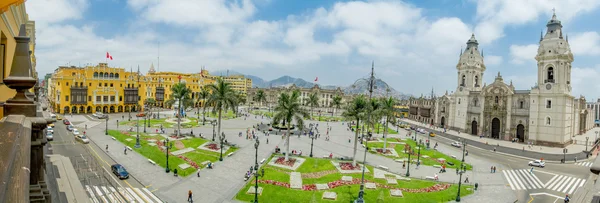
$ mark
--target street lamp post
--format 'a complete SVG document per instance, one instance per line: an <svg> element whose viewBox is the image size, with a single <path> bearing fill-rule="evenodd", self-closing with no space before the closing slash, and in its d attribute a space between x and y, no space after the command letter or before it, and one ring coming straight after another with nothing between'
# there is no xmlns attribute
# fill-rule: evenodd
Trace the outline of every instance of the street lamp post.
<svg viewBox="0 0 600 203"><path fill-rule="evenodd" d="M311 145L311 149L309 157L313 157L313 145L315 137L315 135L313 133L313 128L311 127L310 131Z"/></svg>
<svg viewBox="0 0 600 203"><path fill-rule="evenodd" d="M365 150L363 160L362 176L361 181L360 189L358 197L355 203L364 203L364 180L366 165L366 156L368 149L368 139L372 136L371 132L368 132L368 136L366 140L365 138L364 144L365 142ZM373 90L375 83L374 85L375 80L374 73L374 63L373 61L372 66L371 74L369 78L369 102L371 101L372 97ZM371 111L368 111L368 120L370 123L371 115ZM357 129L358 127L358 122L357 124Z"/></svg>
<svg viewBox="0 0 600 203"><path fill-rule="evenodd" d="M409 173L410 169L410 161L411 163L410 158L411 152L410 145L408 145L408 159L407 163L408 161L407 167L407 171L405 175L407 177L411 176L410 175L410 171Z"/></svg>
<svg viewBox="0 0 600 203"><path fill-rule="evenodd" d="M461 200L460 196L461 184L462 178L462 174L466 172L466 170L462 170L462 171L458 172L460 173L459 178L459 182L458 191L457 193L456 202L460 202ZM464 165L464 159L466 147L467 143L465 138L463 141L462 164L461 162L461 166L462 166ZM465 169L466 169L466 165L465 164ZM464 167L460 167L462 168Z"/></svg>
<svg viewBox="0 0 600 203"><path fill-rule="evenodd" d="M164 140L163 141L164 145L166 149L166 173L169 173L170 172L169 163L169 149L170 149L173 147L173 143L169 143L169 139L167 138Z"/></svg>
<svg viewBox="0 0 600 203"><path fill-rule="evenodd" d="M108 122L109 118L107 115L105 122L105 135L108 135Z"/></svg>
<svg viewBox="0 0 600 203"><path fill-rule="evenodd" d="M144 119L144 123L143 126L144 124L144 128L143 132L146 133L146 124L147 118L145 115Z"/></svg>
<svg viewBox="0 0 600 203"><path fill-rule="evenodd" d="M259 139L256 139L256 141L254 145L255 149L255 198L254 202L257 203L258 203L258 159L257 155L259 144Z"/></svg>
<svg viewBox="0 0 600 203"><path fill-rule="evenodd" d="M217 124L217 122L215 121L212 122L213 128L213 134L212 141L216 141L215 140L216 133L215 128Z"/></svg>
<svg viewBox="0 0 600 203"><path fill-rule="evenodd" d="M132 108L130 106L128 113L128 121L131 121L131 112Z"/></svg>
<svg viewBox="0 0 600 203"><path fill-rule="evenodd" d="M137 129L136 138L136 143L134 147L136 148L140 148L141 147L140 143L139 130L139 118L140 117L136 116L136 125ZM145 127L145 124L144 125Z"/></svg>
<svg viewBox="0 0 600 203"><path fill-rule="evenodd" d="M148 115L146 115L148 119L147 126L148 128L152 127L150 125L151 117L149 113Z"/></svg>
<svg viewBox="0 0 600 203"><path fill-rule="evenodd" d="M418 146L417 144L418 150L418 156L417 159L418 157L417 164L421 164L420 163L420 154L421 146L421 142L419 142ZM416 166L418 167L419 165ZM464 159L463 160L464 162Z"/></svg>
<svg viewBox="0 0 600 203"><path fill-rule="evenodd" d="M220 156L219 161L223 161L223 147L225 136L224 132L223 131L219 138L220 140Z"/></svg>

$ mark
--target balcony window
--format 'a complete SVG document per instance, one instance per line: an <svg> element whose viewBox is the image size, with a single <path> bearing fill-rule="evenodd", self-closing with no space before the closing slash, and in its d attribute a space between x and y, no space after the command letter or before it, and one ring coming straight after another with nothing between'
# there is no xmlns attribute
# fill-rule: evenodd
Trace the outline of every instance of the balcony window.
<svg viewBox="0 0 600 203"><path fill-rule="evenodd" d="M96 96L96 101L99 102L101 101L101 96Z"/></svg>

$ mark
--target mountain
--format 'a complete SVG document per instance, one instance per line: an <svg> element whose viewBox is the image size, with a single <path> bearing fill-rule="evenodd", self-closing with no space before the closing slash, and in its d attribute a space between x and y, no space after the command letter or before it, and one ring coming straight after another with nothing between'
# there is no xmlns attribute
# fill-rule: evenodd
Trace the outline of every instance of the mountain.
<svg viewBox="0 0 600 203"><path fill-rule="evenodd" d="M380 79L375 79L375 86L373 90L373 97L378 97L391 96L401 100L410 98L410 96L397 91L393 87L389 86L386 82ZM367 94L368 96L369 90L369 82L366 80L357 80L354 84L347 87L343 88L344 93L349 94ZM388 90L386 87L389 87L389 93Z"/></svg>
<svg viewBox="0 0 600 203"><path fill-rule="evenodd" d="M229 70L216 70L218 71L213 71L209 73L212 75L217 76L238 75L245 75L243 74L235 71Z"/></svg>
<svg viewBox="0 0 600 203"><path fill-rule="evenodd" d="M251 75L245 75L246 78L250 78L252 81L252 87L256 87L263 88L268 87L268 81L266 81L261 78L257 76Z"/></svg>

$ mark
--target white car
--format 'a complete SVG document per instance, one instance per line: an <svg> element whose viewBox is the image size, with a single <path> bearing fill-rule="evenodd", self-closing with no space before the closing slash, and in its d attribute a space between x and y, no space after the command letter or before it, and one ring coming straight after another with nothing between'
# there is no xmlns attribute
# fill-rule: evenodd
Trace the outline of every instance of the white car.
<svg viewBox="0 0 600 203"><path fill-rule="evenodd" d="M89 143L90 140L86 137L88 136L82 135L78 135L74 137L77 139L76 140L80 141L85 144Z"/></svg>
<svg viewBox="0 0 600 203"><path fill-rule="evenodd" d="M46 132L51 133L53 133L53 128L49 126L48 126L46 130Z"/></svg>
<svg viewBox="0 0 600 203"><path fill-rule="evenodd" d="M459 142L456 141L451 144L451 145L455 147L461 148L462 146L463 145Z"/></svg>
<svg viewBox="0 0 600 203"><path fill-rule="evenodd" d="M73 129L72 131L74 135L75 136L80 135L80 131L79 133L78 129Z"/></svg>
<svg viewBox="0 0 600 203"><path fill-rule="evenodd" d="M527 164L530 166L534 166L542 168L546 167L545 166L545 162L544 162L540 160L534 160L532 161L531 161Z"/></svg>

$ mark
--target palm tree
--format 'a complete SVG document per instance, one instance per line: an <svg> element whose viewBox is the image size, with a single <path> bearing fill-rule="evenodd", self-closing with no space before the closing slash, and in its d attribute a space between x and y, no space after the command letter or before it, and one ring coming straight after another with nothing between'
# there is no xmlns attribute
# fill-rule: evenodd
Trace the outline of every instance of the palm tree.
<svg viewBox="0 0 600 203"><path fill-rule="evenodd" d="M341 103L342 97L338 95L335 95L333 98L331 105L333 108L334 106L334 108L337 113L337 108L338 110L341 106L342 102ZM334 115L334 111L332 111L332 118Z"/></svg>
<svg viewBox="0 0 600 203"><path fill-rule="evenodd" d="M368 105L369 105L366 98L362 95L359 95L349 102L345 108L345 110L342 114L342 116L346 118L347 120L356 121L356 125L357 127L355 131L354 143L353 158L353 165L356 165L356 158L358 138L359 129L361 118L362 120L365 116L366 111L367 113Z"/></svg>
<svg viewBox="0 0 600 203"><path fill-rule="evenodd" d="M310 107L311 105L311 117L313 116L314 108L316 105L318 108L319 102L319 96L318 98L317 93L313 93L309 95L307 103Z"/></svg>
<svg viewBox="0 0 600 203"><path fill-rule="evenodd" d="M208 88L211 93L208 98L206 103L212 106L212 113L218 113L218 128L217 135L221 135L221 127L222 113L223 111L227 112L228 109L234 110L236 105L237 105L235 92L232 88L230 84L225 82L222 78L218 78L215 84L209 84Z"/></svg>
<svg viewBox="0 0 600 203"><path fill-rule="evenodd" d="M369 107L368 111L370 112L370 118L367 118L366 122L367 124L367 132L371 129L373 133L379 133L379 127L381 126L377 126L375 129L377 122L378 124L382 117L382 105L379 99L373 98L372 98L369 103Z"/></svg>
<svg viewBox="0 0 600 203"><path fill-rule="evenodd" d="M177 128L178 126L177 134L178 138L180 135L181 119L183 111L186 107L192 103L190 96L192 90L187 87L185 83L176 83L176 84L172 86L171 90L172 92L171 96L174 100L178 100L177 117L178 117L177 121ZM182 106L183 104L184 108L182 110Z"/></svg>
<svg viewBox="0 0 600 203"><path fill-rule="evenodd" d="M394 114L395 112L394 106L396 102L394 98L392 97L388 97L390 98L383 98L381 101L381 114L385 119L384 131L383 135L384 143L383 148L383 152L384 154L387 150L386 145L387 147L387 142L386 138L388 131L388 124L390 121L394 122L395 116Z"/></svg>
<svg viewBox="0 0 600 203"><path fill-rule="evenodd" d="M300 96L300 92L296 90L297 91L293 91L291 95L285 92L280 95L278 99L278 103L274 110L273 122L272 125L281 123L282 121L287 128L286 139L286 148L285 161L289 160L288 159L290 143L290 139L291 133L290 133L292 121L295 121L296 126L301 130L304 126L304 119L308 118L309 116L308 112L302 108L299 98Z"/></svg>
<svg viewBox="0 0 600 203"><path fill-rule="evenodd" d="M262 102L266 102L266 96L264 90L258 90L255 96L255 101L259 102L260 104L260 106L262 106Z"/></svg>
<svg viewBox="0 0 600 203"><path fill-rule="evenodd" d="M205 123L205 114L206 108L207 104L206 106L206 102L205 100L208 98L209 94L210 94L206 88L202 88L198 95L198 99L202 99L201 100L205 101L203 104L203 126Z"/></svg>

